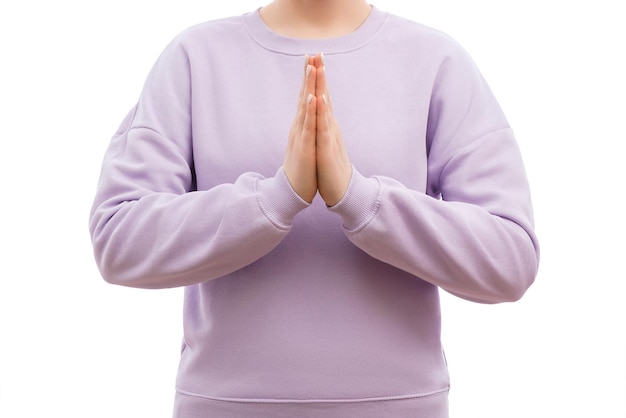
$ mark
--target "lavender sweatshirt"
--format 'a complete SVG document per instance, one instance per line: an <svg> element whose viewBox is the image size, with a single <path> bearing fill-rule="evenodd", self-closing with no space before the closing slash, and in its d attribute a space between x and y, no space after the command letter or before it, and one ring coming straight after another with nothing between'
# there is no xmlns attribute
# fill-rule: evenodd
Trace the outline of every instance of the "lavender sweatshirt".
<svg viewBox="0 0 626 418"><path fill-rule="evenodd" d="M175 417L429 417L446 417L449 379L440 339L439 288L475 302L492 303L518 300L534 280L539 262L527 179L516 141L499 105L468 54L444 33L375 9L359 30L341 38L306 41L279 36L264 25L257 12L200 24L185 30L168 45L150 72L140 98L112 138L105 156L90 219L95 258L105 280L114 284L145 288L185 286L184 333L174 413ZM319 196L309 205L293 192L281 167L303 73L304 55L324 52L334 109L354 170L346 196L335 206L328 209Z"/></svg>

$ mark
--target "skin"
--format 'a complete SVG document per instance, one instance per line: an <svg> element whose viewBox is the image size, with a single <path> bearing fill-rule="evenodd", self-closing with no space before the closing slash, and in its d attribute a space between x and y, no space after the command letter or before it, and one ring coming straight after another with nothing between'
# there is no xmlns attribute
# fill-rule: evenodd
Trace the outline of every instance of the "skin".
<svg viewBox="0 0 626 418"><path fill-rule="evenodd" d="M323 55L319 54L312 57L306 55L303 81L299 96L298 109L291 127L283 168L292 187L303 200L311 203L317 191L328 206L333 206L339 202L344 195L352 174L352 167L344 145L340 130L332 111L332 106L326 80L326 72Z"/></svg>
<svg viewBox="0 0 626 418"><path fill-rule="evenodd" d="M352 166L346 151L339 126L334 116L327 81L324 57L321 53L314 56L306 56L296 115L291 126L283 167L286 175L294 191L304 200L310 203L318 192L327 206L333 206L339 202L345 194L352 174ZM358 0L275 0L259 12L267 25L277 32L289 36L303 38L321 38L345 35L355 30L367 17L372 8L364 1Z"/></svg>
<svg viewBox="0 0 626 418"><path fill-rule="evenodd" d="M297 38L314 39L335 37L344 35L353 31L363 23L371 11L370 5L365 0L274 0L260 10L260 14L265 23L274 31L283 35Z"/></svg>

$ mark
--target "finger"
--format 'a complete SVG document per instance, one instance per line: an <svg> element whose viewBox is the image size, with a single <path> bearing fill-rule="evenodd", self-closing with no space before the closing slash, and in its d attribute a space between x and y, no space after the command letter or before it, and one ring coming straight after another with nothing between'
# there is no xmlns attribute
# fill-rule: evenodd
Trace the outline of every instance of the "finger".
<svg viewBox="0 0 626 418"><path fill-rule="evenodd" d="M317 135L319 140L317 145L323 147L330 138L331 122L330 118L331 114L330 114L328 98L324 93L320 98L316 100L316 108L317 114L316 125Z"/></svg>
<svg viewBox="0 0 626 418"><path fill-rule="evenodd" d="M309 67L314 65L314 57L307 55L305 55L303 70L303 79L301 84L299 93L298 98L298 105L302 104L305 100L308 94L306 91L307 85L307 81L310 74L310 70Z"/></svg>
<svg viewBox="0 0 626 418"><path fill-rule="evenodd" d="M290 135L289 142L283 165L284 171L294 191L304 200L308 202L312 202L317 190L316 158L315 135L316 113L316 106L314 94L310 94L306 97L305 102L302 127L293 126Z"/></svg>
<svg viewBox="0 0 626 418"><path fill-rule="evenodd" d="M299 128L301 129L304 122L305 115L309 102L307 104L308 96L315 93L316 74L316 70L314 66L307 64L305 71L303 85L301 91L298 110L297 119L297 123Z"/></svg>
<svg viewBox="0 0 626 418"><path fill-rule="evenodd" d="M311 58L309 55L305 55L305 57L303 69L303 77L298 96L298 104L300 105L304 99L305 95L305 91L307 79L307 69L310 64Z"/></svg>
<svg viewBox="0 0 626 418"><path fill-rule="evenodd" d="M317 71L316 71L318 78L316 85L316 96L321 99L322 94L325 94L327 87L325 83L325 61L324 54L320 53L313 57L314 65ZM324 80L321 80L323 75Z"/></svg>
<svg viewBox="0 0 626 418"><path fill-rule="evenodd" d="M296 116L293 121L291 127L289 136L290 140L289 145L292 146L292 140L297 136L301 134L305 116L306 106L304 105L307 86L307 75L311 75L307 73L307 69L310 64L313 60L313 58L307 54L304 56L303 69L303 76L298 95Z"/></svg>
<svg viewBox="0 0 626 418"><path fill-rule="evenodd" d="M318 99L322 99L322 95L326 97L326 101L325 104L328 110L332 112L332 103L330 99L330 95L328 87L327 77L326 74L327 74L325 65L319 66L321 67L316 67L316 78L315 93Z"/></svg>
<svg viewBox="0 0 626 418"><path fill-rule="evenodd" d="M331 108L330 101L326 94L322 94L322 98L319 102L317 110L318 112L318 129L326 135L330 137L333 126L333 122L334 120Z"/></svg>
<svg viewBox="0 0 626 418"><path fill-rule="evenodd" d="M317 122L317 99L311 92L307 97L305 103L305 110L303 123L302 128L302 139L305 145L315 145L316 138ZM309 142L309 144L305 143Z"/></svg>
<svg viewBox="0 0 626 418"><path fill-rule="evenodd" d="M322 53L320 53L312 57L313 63L313 64L316 68L320 68L324 66L325 66L325 55Z"/></svg>

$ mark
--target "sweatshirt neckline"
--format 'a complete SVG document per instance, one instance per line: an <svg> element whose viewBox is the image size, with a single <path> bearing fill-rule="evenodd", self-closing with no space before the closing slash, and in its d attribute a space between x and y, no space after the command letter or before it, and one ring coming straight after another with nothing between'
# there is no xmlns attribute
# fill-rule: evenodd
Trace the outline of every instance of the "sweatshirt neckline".
<svg viewBox="0 0 626 418"><path fill-rule="evenodd" d="M258 9L252 12L246 13L242 17L250 36L261 46L271 51L291 55L315 54L322 52L327 55L348 52L359 48L370 42L380 30L387 16L384 12L372 5L372 9L366 20L353 32L339 37L320 39L308 39L294 38L279 34L271 30L262 19Z"/></svg>

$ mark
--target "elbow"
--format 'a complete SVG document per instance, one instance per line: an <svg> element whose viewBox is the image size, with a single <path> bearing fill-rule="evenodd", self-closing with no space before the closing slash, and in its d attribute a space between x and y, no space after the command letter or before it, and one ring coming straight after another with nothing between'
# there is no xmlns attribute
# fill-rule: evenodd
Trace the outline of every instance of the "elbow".
<svg viewBox="0 0 626 418"><path fill-rule="evenodd" d="M101 276L104 281L109 284L123 286L129 286L129 282L123 279L121 275L116 270L104 257L96 257L96 264L99 270Z"/></svg>
<svg viewBox="0 0 626 418"><path fill-rule="evenodd" d="M517 302L524 296L534 281L534 277L523 278L517 277L513 279L511 278L505 279L499 278L495 281L499 284L495 286L486 286L480 291L469 292L465 291L456 291L448 290L449 293L466 300L477 303L486 304L495 304Z"/></svg>
<svg viewBox="0 0 626 418"><path fill-rule="evenodd" d="M102 279L109 284L133 288L155 289L165 287L170 287L161 283L164 279L161 275L157 274L153 266L153 260L140 257L130 248L115 240L109 240L103 239L101 242L96 239L94 242L94 258Z"/></svg>
<svg viewBox="0 0 626 418"><path fill-rule="evenodd" d="M145 267L138 264L125 263L117 258L107 255L107 251L101 252L95 251L95 260L101 276L106 283L119 286L134 288L153 289L168 287L160 284L158 280L160 277L143 274Z"/></svg>
<svg viewBox="0 0 626 418"><path fill-rule="evenodd" d="M119 265L115 262L114 257L111 256L106 244L103 244L94 239L93 244L94 251L93 252L96 265L104 282L114 285L125 286L132 286L128 279L124 277Z"/></svg>
<svg viewBox="0 0 626 418"><path fill-rule="evenodd" d="M511 246L508 257L493 264L491 271L494 279L490 282L494 284L488 288L492 290L490 293L494 303L514 302L519 301L523 297L534 282L538 274L540 254L538 242L534 233L526 233L517 241L516 245Z"/></svg>
<svg viewBox="0 0 626 418"><path fill-rule="evenodd" d="M115 239L115 233L111 233L104 225L99 225L94 219L90 226L90 231L94 260L102 279L106 282L110 284L128 287L140 287L132 277L131 270L128 261L123 261L133 252L128 249L124 249L122 244Z"/></svg>
<svg viewBox="0 0 626 418"><path fill-rule="evenodd" d="M124 287L154 289L165 287L171 287L162 283L162 274L156 274L154 259L148 256L154 244L152 235L139 233L123 225L119 207L115 205L108 209L94 207L89 220L89 230L95 263L102 278L107 283ZM124 221L128 224L133 221Z"/></svg>
<svg viewBox="0 0 626 418"><path fill-rule="evenodd" d="M517 302L523 297L534 282L538 273L539 259L538 252L534 251L527 251L524 257L519 256L504 263L492 264L487 268L475 272L468 278L470 282L474 283L473 289L467 288L457 291L450 291L450 293L467 300L474 302L486 304L494 304L512 302Z"/></svg>
<svg viewBox="0 0 626 418"><path fill-rule="evenodd" d="M510 263L515 266L511 274L509 282L511 283L509 297L504 301L513 302L520 300L535 281L539 270L540 253L538 241L534 234L530 234L524 251L520 251L521 256L517 259L517 263Z"/></svg>
<svg viewBox="0 0 626 418"><path fill-rule="evenodd" d="M162 257L158 251L153 251L153 243L148 240L129 240L124 237L120 237L117 233L105 234L92 233L93 252L96 265L102 278L107 283L124 287L144 289L163 289L183 286L207 280L202 271L198 270L185 276L185 272L178 271L173 268L176 264L176 257L171 257L174 261L168 265L162 261L167 257Z"/></svg>
<svg viewBox="0 0 626 418"><path fill-rule="evenodd" d="M535 278L535 274L530 274L523 276L518 276L513 279L509 279L508 284L505 288L505 290L500 293L494 303L516 302L520 300L526 293L530 287L534 282Z"/></svg>
<svg viewBox="0 0 626 418"><path fill-rule="evenodd" d="M514 261L512 260L507 263L507 267L499 272L492 275L492 280L487 281L492 285L486 285L484 297L487 303L496 303L517 302L524 296L535 281L538 272L539 262L538 253L533 250L529 250L524 257L519 257Z"/></svg>

